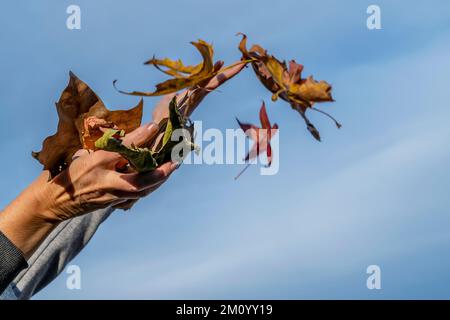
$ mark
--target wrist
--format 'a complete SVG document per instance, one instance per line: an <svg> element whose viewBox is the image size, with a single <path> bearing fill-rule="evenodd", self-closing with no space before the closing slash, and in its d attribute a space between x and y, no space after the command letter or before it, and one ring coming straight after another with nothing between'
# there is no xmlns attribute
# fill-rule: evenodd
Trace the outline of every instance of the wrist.
<svg viewBox="0 0 450 320"><path fill-rule="evenodd" d="M26 202L31 204L34 208L33 212L30 212L36 222L45 226L50 225L58 225L62 220L57 210L58 196L58 187L54 181L48 181L48 172L44 171L29 187L24 194L27 197Z"/></svg>

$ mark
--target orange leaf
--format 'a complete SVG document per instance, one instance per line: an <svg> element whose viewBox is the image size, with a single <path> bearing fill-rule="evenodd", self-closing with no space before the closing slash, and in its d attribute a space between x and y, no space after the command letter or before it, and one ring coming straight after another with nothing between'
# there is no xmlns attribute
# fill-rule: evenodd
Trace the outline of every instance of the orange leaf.
<svg viewBox="0 0 450 320"><path fill-rule="evenodd" d="M246 47L247 39L246 35L242 34L242 39L239 45L239 49L243 55L243 59L252 59L252 66L255 73L260 81L272 94L272 100L275 101L280 97L291 105L291 107L299 112L304 120L310 133L320 142L320 134L306 116L306 112L308 108L318 111L328 116L335 121L337 128L341 126L336 120L326 113L313 107L315 103L334 101L331 94L332 87L325 81L317 81L311 76L306 79L302 79L301 74L303 70L303 66L291 60L288 68L285 62L282 62L275 57L268 54L263 48L258 45L253 45L249 51Z"/></svg>

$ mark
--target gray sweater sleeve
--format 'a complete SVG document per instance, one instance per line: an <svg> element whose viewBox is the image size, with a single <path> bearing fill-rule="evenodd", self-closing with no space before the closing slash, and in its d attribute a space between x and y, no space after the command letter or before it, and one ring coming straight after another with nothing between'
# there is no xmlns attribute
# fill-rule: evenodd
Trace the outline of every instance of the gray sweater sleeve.
<svg viewBox="0 0 450 320"><path fill-rule="evenodd" d="M2 293L5 289L17 275L19 272L27 267L27 263L19 249L17 249L14 245L4 234L0 232L0 293Z"/></svg>
<svg viewBox="0 0 450 320"><path fill-rule="evenodd" d="M12 282L0 298L0 299L29 299L52 281L62 272L72 259L76 257L88 243L95 233L102 222L106 220L114 210L111 208L99 210L79 217L73 218L58 225L39 247L28 261L29 267L21 272Z"/></svg>

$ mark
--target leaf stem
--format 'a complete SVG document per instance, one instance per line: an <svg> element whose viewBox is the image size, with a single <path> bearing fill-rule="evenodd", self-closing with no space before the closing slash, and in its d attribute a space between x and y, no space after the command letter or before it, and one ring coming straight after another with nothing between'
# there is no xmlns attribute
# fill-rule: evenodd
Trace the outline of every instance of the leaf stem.
<svg viewBox="0 0 450 320"><path fill-rule="evenodd" d="M342 127L342 126L336 119L326 112L321 110L314 107L311 107L311 109L323 114L328 117L335 122L335 126L336 125L338 129Z"/></svg>
<svg viewBox="0 0 450 320"><path fill-rule="evenodd" d="M244 169L233 179L236 180L249 168L251 164L249 162Z"/></svg>

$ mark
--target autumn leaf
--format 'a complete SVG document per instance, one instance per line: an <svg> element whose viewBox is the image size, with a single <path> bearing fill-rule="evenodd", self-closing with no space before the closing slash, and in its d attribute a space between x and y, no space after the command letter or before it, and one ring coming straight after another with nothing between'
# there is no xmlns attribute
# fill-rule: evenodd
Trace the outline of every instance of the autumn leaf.
<svg viewBox="0 0 450 320"><path fill-rule="evenodd" d="M102 102L96 104L86 113L78 117L75 121L75 123L80 134L80 139L82 142L82 146L84 149L95 150L95 142L103 132L99 129L104 128L114 128L124 130L126 134L140 126L143 112L143 100L141 99L136 107L128 110L119 110L111 111L107 109Z"/></svg>
<svg viewBox="0 0 450 320"><path fill-rule="evenodd" d="M246 156L244 160L249 161L259 156L262 152L266 152L268 162L268 166L270 166L272 162L272 150L270 142L273 136L277 133L278 129L278 125L275 123L272 127L269 120L264 102L263 102L259 112L259 116L261 124L261 129L253 124L243 123L238 119L236 119L240 127L249 138L255 142L249 152ZM235 180L249 167L250 163L236 176Z"/></svg>
<svg viewBox="0 0 450 320"><path fill-rule="evenodd" d="M137 172L146 172L154 170L157 166L157 163L152 153L149 149L145 148L138 148L134 146L128 147L122 144L122 138L125 134L124 130L108 129L104 132L102 137L98 139L95 143L95 147L103 150L112 152L116 152L123 156Z"/></svg>
<svg viewBox="0 0 450 320"><path fill-rule="evenodd" d="M193 141L194 137L194 126L187 117L186 117L179 111L188 100L188 94L186 94L182 100L178 104L176 95L173 97L169 105L169 117L161 122L159 127L164 127L164 134L162 138L158 143L158 145L152 147L155 151L155 158L159 164L172 160L172 150L177 144L183 151L183 153L178 155L180 163L187 155L184 151L198 150ZM173 136L175 132L179 135L178 140ZM180 130L180 132L176 132L176 130Z"/></svg>
<svg viewBox="0 0 450 320"><path fill-rule="evenodd" d="M163 120L159 125L161 132L163 136L162 140L158 141L156 146L152 145L142 148L137 148L134 146L128 147L122 144L122 138L124 135L124 131L115 129L107 129L99 139L95 143L95 148L118 153L124 157L137 172L145 172L153 170L160 165L172 160L172 151L174 147L178 145L183 153L178 155L180 163L183 158L187 156L187 151L189 152L196 149L193 140L193 134L194 126L190 124L189 120L179 113L180 106L188 99L182 99L179 106L177 103L177 98L173 97L169 106L169 117ZM176 130L182 130L180 135L177 139L173 136Z"/></svg>
<svg viewBox="0 0 450 320"><path fill-rule="evenodd" d="M333 87L325 81L317 81L311 76L305 79L302 78L303 65L297 64L294 59L289 62L289 69L284 61L280 61L258 45L253 45L248 51L247 46L247 39L246 35L242 34L242 39L239 45L239 49L243 55L243 59L250 60L254 71L260 81L272 94L272 100L276 101L279 97L289 103L294 110L298 111L304 120L310 133L318 140L321 141L319 132L309 120L306 115L306 110L311 109L317 111L331 118L339 129L342 126L336 120L327 113L314 107L314 103L329 102L334 101L331 92Z"/></svg>
<svg viewBox="0 0 450 320"><path fill-rule="evenodd" d="M214 51L212 45L200 39L199 41L190 43L201 53L203 61L197 65L191 66L185 66L181 60L172 60L168 58L162 59L153 58L145 63L146 64L155 66L159 70L173 77L173 78L156 85L156 90L152 92L141 92L139 91L127 92L119 90L121 93L140 96L158 96L173 93L183 89L195 87L199 83L216 75L222 65L222 62L214 63L213 61ZM112 83L116 86L117 79Z"/></svg>
<svg viewBox="0 0 450 320"><path fill-rule="evenodd" d="M32 155L44 166L44 170L50 170L50 177L54 177L62 171L72 162L72 158L76 151L83 148L90 149L95 149L94 142L104 134L99 128L114 128L123 130L127 133L132 131L140 126L142 117L143 105L142 99L137 106L129 110L111 111L107 109L101 100L88 85L79 79L70 71L69 83L62 93L59 100L56 104L59 120L57 130L55 134L45 139L43 143L42 151L38 152L33 152Z"/></svg>

